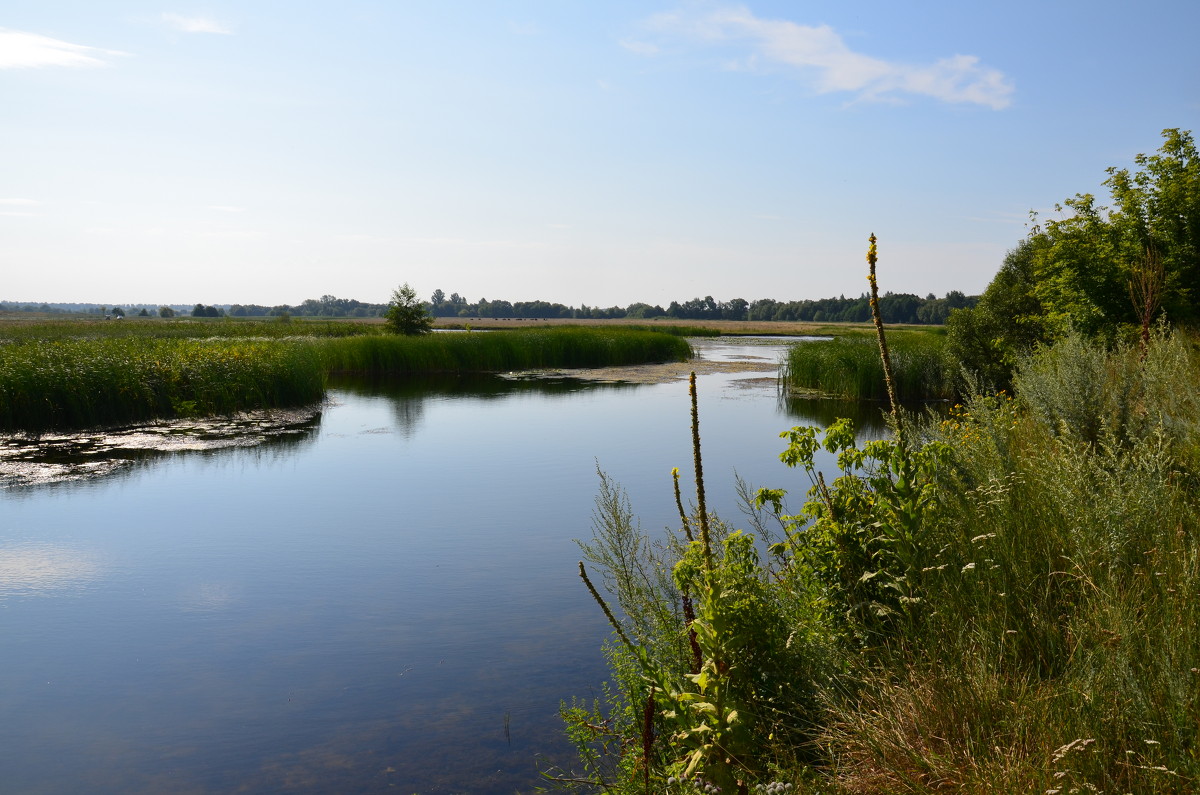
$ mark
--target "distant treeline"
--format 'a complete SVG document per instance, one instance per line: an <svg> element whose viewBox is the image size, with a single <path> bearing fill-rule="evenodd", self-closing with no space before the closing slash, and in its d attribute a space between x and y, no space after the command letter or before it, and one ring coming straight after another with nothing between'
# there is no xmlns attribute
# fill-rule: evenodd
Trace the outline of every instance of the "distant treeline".
<svg viewBox="0 0 1200 795"><path fill-rule="evenodd" d="M773 299L716 301L712 296L672 302L666 307L636 302L625 307L571 306L543 301L480 300L472 303L455 292L449 296L436 289L425 306L436 317L481 318L608 319L651 319L661 317L692 320L727 320L825 322L868 322L871 316L868 296L827 298L814 300L778 301ZM32 304L0 303L0 312L76 312L130 315L158 314L162 316L187 315L193 316L370 318L382 316L387 311L387 304L374 304L325 295L318 299L308 299L297 305L277 305L235 304L223 306L165 307L147 310L140 305L130 305L129 309L85 304ZM910 324L943 324L953 309L974 308L979 298L951 290L942 299L930 294L923 298L908 293L888 293L880 298L881 313L886 322Z"/></svg>
<svg viewBox="0 0 1200 795"><path fill-rule="evenodd" d="M781 302L773 299L716 301L711 295L682 302L673 301L667 306L633 303L626 307L573 307L541 301L521 302L489 301L485 298L471 304L455 293L447 298L440 289L433 293L429 306L431 313L439 317L526 318L619 318L646 319L665 317L680 319L827 322L867 322L871 317L869 298L865 293L856 298L845 297ZM943 324L952 309L973 307L978 299L953 290L942 299L930 294L923 298L913 294L889 293L879 299L884 320L892 323Z"/></svg>

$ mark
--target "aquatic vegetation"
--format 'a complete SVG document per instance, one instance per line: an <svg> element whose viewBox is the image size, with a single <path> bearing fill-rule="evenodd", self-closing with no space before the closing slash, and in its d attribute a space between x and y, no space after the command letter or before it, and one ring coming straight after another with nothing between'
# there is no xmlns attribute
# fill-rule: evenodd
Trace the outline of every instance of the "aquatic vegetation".
<svg viewBox="0 0 1200 795"><path fill-rule="evenodd" d="M556 327L493 332L442 333L409 337L365 337L330 340L321 345L321 354L329 372L381 375L452 372L496 372L552 368L581 368L682 360L690 356L691 348L684 338L648 331L629 330L624 328Z"/></svg>
<svg viewBox="0 0 1200 795"><path fill-rule="evenodd" d="M887 399L887 386L877 341L865 336L838 336L831 340L805 341L792 346L781 369L780 380L785 388L794 391L816 392L843 398L882 400ZM945 336L933 331L889 331L887 337L896 393L900 402L952 398L956 392L956 371L944 353Z"/></svg>
<svg viewBox="0 0 1200 795"><path fill-rule="evenodd" d="M227 414L244 409L294 406L321 400L324 376L319 358L311 344L284 340L215 340L127 338L90 340L61 340L5 345L0 351L0 430L38 432L56 428L79 428L137 422L159 418Z"/></svg>
<svg viewBox="0 0 1200 795"><path fill-rule="evenodd" d="M139 325L99 321L94 323L60 323L2 327L8 340L0 343L0 431L38 431L106 426L166 418L226 414L244 409L298 406L321 400L330 373L350 373L389 377L436 373L492 372L544 368L577 368L686 359L692 351L685 338L653 332L573 327L478 333L445 333L410 337L356 332L362 324L221 322L205 323L167 322ZM219 329L224 335L198 336L197 329ZM154 336L155 330L185 329L176 335ZM297 333L318 330L318 335Z"/></svg>

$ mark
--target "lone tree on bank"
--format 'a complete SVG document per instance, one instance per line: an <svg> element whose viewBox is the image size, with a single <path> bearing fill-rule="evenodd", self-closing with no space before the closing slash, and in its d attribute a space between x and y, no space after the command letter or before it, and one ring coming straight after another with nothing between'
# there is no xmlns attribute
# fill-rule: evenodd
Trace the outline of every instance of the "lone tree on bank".
<svg viewBox="0 0 1200 795"><path fill-rule="evenodd" d="M394 333L408 335L417 335L432 332L433 319L428 313L423 302L418 299L415 290L406 283L392 292L392 297L384 316L389 330Z"/></svg>

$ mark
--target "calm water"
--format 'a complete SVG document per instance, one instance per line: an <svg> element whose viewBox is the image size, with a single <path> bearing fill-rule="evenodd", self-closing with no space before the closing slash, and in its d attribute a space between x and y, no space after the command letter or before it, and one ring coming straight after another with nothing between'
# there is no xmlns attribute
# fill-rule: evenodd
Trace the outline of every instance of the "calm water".
<svg viewBox="0 0 1200 795"><path fill-rule="evenodd" d="M347 384L335 390L321 415L249 446L191 450L186 443L88 479L5 489L0 500L0 791L30 793L299 792L507 793L532 790L547 763L568 762L557 716L559 699L594 694L605 673L598 649L609 628L577 578L575 538L588 538L598 466L626 487L645 528L676 524L669 470L691 471L687 383L644 386L469 379L402 386ZM700 410L709 500L720 514L737 519L733 472L756 484L806 489L799 475L778 464L779 431L796 424L829 422L833 406L781 404L769 375L702 376ZM777 356L771 347L707 343L707 357Z"/></svg>

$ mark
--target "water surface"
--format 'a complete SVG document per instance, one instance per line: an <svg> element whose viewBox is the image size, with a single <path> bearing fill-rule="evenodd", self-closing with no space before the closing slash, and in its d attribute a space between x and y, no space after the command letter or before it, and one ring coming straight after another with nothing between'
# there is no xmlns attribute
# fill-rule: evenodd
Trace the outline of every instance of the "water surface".
<svg viewBox="0 0 1200 795"><path fill-rule="evenodd" d="M489 378L397 383L341 383L319 414L278 422L281 431L229 436L253 443L183 443L142 455L107 438L96 441L112 464L83 477L13 480L0 495L0 657L0 763L5 791L32 793L296 792L511 793L539 785L538 769L569 762L557 717L559 699L594 695L605 674L599 650L608 626L577 578L575 539L588 537L599 466L627 489L644 526L656 530L676 522L669 470L690 471L691 453L687 383L640 385ZM734 470L753 483L804 490L808 483L778 462L779 432L812 416L826 423L834 404L789 404L778 399L773 380L751 373L702 376L700 406L708 497L713 509L737 521ZM764 345L708 342L707 356L763 356ZM59 439L60 452L86 457L82 442Z"/></svg>

